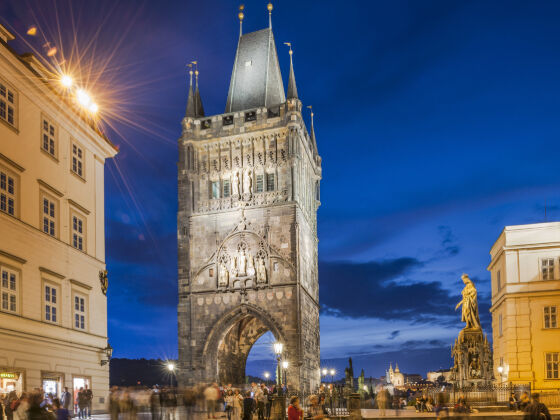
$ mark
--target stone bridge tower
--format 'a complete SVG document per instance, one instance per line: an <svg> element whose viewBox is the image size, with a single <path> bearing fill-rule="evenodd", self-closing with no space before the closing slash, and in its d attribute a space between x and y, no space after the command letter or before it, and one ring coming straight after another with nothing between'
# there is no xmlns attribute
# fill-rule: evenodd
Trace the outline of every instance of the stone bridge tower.
<svg viewBox="0 0 560 420"><path fill-rule="evenodd" d="M246 359L252 346L261 335L269 330L284 346L285 357L289 362L287 378L293 389L308 390L317 387L320 381L317 210L319 204L319 184L321 177L321 159L318 154L312 121L309 132L302 117L302 103L298 97L290 48L290 71L287 95L284 90L273 33L270 28L240 35L224 114L205 117L198 85L198 71L194 90L191 82L182 134L179 141L178 184L178 283L179 383L183 385L213 381L244 384Z"/></svg>

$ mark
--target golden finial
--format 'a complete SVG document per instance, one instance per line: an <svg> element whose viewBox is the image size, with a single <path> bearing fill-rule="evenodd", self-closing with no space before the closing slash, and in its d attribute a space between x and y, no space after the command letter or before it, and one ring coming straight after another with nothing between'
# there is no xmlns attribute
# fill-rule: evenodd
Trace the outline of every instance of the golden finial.
<svg viewBox="0 0 560 420"><path fill-rule="evenodd" d="M270 13L272 12L273 8L273 7L272 3L268 3L267 8L267 9L269 12Z"/></svg>
<svg viewBox="0 0 560 420"><path fill-rule="evenodd" d="M239 7L239 11L238 15L240 26L240 38L242 35L242 23L244 18L244 14L243 11L245 7L244 4L241 4Z"/></svg>
<svg viewBox="0 0 560 420"><path fill-rule="evenodd" d="M267 9L269 13L269 28L273 27L272 26L271 19L271 15L273 8L273 7L272 3L269 2L267 6Z"/></svg>

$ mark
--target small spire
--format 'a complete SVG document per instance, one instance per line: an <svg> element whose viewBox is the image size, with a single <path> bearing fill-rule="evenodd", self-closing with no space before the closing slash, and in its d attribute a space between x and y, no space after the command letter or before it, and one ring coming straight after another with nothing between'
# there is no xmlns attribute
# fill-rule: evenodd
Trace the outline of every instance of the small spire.
<svg viewBox="0 0 560 420"><path fill-rule="evenodd" d="M186 66L190 68L189 72L190 78L189 86L187 103L186 112L186 117L196 118L195 103L193 89L193 76L192 63L191 63Z"/></svg>
<svg viewBox="0 0 560 420"><path fill-rule="evenodd" d="M269 2L267 6L267 9L269 13L269 28L272 28L271 14L273 9L273 6L271 2Z"/></svg>
<svg viewBox="0 0 560 420"><path fill-rule="evenodd" d="M242 35L242 23L244 18L244 14L243 11L245 7L244 4L241 4L239 7L239 11L238 16L240 23L240 38Z"/></svg>
<svg viewBox="0 0 560 420"><path fill-rule="evenodd" d="M295 78L295 74L293 68L293 51L290 42L285 42L283 43L289 47L290 63L289 83L288 84L287 99L298 99L297 87L296 85Z"/></svg>
<svg viewBox="0 0 560 420"><path fill-rule="evenodd" d="M195 73L195 98L194 96L195 108L196 116L199 117L204 116L204 111L203 107L199 90L198 79L199 72L196 68Z"/></svg>

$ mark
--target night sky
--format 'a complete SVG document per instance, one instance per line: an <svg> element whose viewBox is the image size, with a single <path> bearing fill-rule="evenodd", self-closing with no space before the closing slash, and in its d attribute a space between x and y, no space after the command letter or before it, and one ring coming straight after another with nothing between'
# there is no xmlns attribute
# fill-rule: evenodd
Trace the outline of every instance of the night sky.
<svg viewBox="0 0 560 420"><path fill-rule="evenodd" d="M364 368L366 375L380 376L391 361L410 374L450 366L449 348L462 326L459 312L453 312L462 286L460 274L469 273L478 287L481 316L485 332L491 335L490 319L489 249L505 225L559 220L560 152L558 113L560 106L560 2L519 1L281 1L274 2L273 27L286 87L289 58L284 42L292 42L298 91L304 105L313 105L319 151L323 160L319 230L321 325L321 351L325 366L335 366L340 373L348 355L355 359L355 371ZM223 113L238 36L237 3L230 0L170 1L3 0L0 4L0 21L18 34L19 41L11 44L21 53L32 48L45 56L45 39L59 48L57 58L73 69L81 65L81 80L99 101L106 131L121 150L116 159L106 164L106 202L109 336L116 357L177 357L176 288L176 182L177 142L186 105L186 63L199 61L201 95L207 115ZM247 0L244 32L261 29L268 24L266 1ZM250 354L249 373L260 374L264 366L260 359L272 360L267 334ZM40 33L33 38L25 34L30 25L37 25Z"/></svg>

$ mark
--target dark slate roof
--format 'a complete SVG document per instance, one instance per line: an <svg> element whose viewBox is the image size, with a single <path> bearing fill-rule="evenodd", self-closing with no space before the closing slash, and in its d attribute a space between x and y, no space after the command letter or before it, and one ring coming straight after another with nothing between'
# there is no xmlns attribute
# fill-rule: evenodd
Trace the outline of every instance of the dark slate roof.
<svg viewBox="0 0 560 420"><path fill-rule="evenodd" d="M245 34L240 37L232 73L225 112L234 112L263 106L267 107L285 102L285 94L274 39L271 28L268 28L254 32Z"/></svg>
<svg viewBox="0 0 560 420"><path fill-rule="evenodd" d="M290 49L290 70L288 87L287 96L288 99L298 99L298 95L297 88L295 80L295 76L293 68L292 52Z"/></svg>

